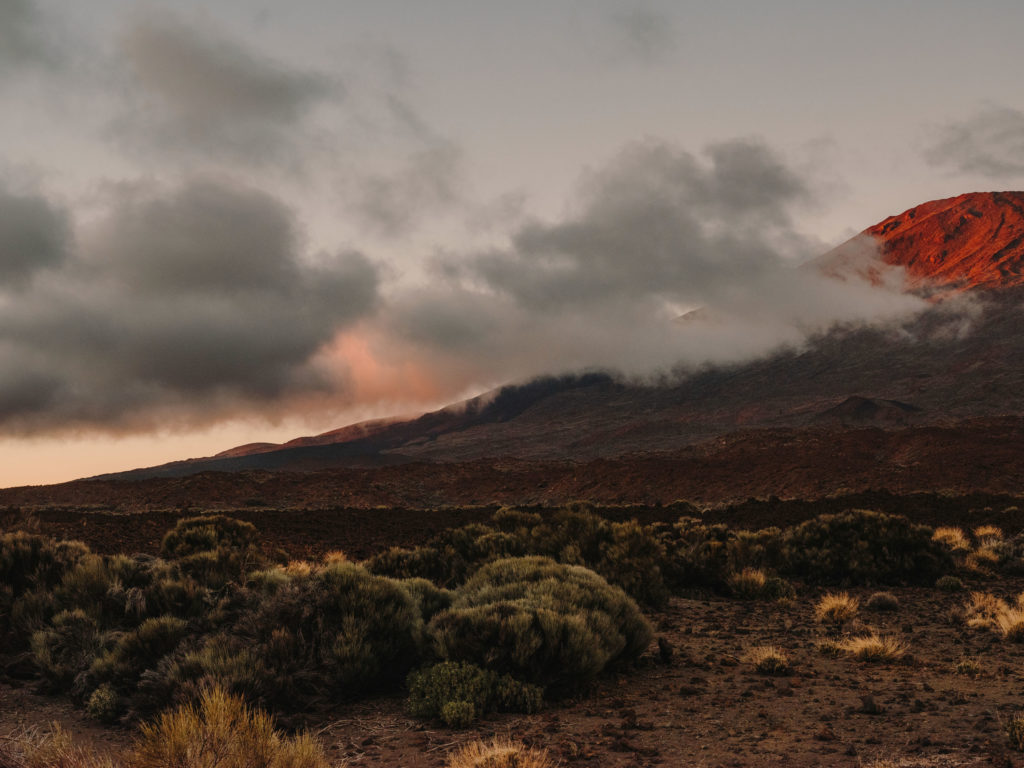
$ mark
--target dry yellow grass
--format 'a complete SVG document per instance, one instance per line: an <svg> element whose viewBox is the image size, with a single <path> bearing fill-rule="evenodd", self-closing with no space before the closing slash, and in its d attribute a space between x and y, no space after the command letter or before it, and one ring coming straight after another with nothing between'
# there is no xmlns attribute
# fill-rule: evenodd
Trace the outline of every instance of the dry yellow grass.
<svg viewBox="0 0 1024 768"><path fill-rule="evenodd" d="M951 550L959 550L966 551L971 549L971 545L963 530L957 527L937 527L933 533L932 540L941 543Z"/></svg>
<svg viewBox="0 0 1024 768"><path fill-rule="evenodd" d="M492 741L486 742L478 740L465 745L450 755L445 768L554 768L555 764L546 751L527 747L521 743L495 737Z"/></svg>
<svg viewBox="0 0 1024 768"><path fill-rule="evenodd" d="M992 546L1004 540L1004 533L999 527L992 525L983 525L975 528L972 533L979 546Z"/></svg>
<svg viewBox="0 0 1024 768"><path fill-rule="evenodd" d="M998 616L1009 610L1008 604L1003 600L990 593L972 592L964 609L965 622L968 627L978 629L998 629Z"/></svg>
<svg viewBox="0 0 1024 768"><path fill-rule="evenodd" d="M999 563L1000 557L996 551L990 546L981 546L976 550L968 554L965 560L965 565L968 569L976 571L993 570Z"/></svg>
<svg viewBox="0 0 1024 768"><path fill-rule="evenodd" d="M776 646L772 645L753 647L746 653L746 660L754 666L758 673L770 675L781 675L789 671L790 667L788 659L784 651Z"/></svg>
<svg viewBox="0 0 1024 768"><path fill-rule="evenodd" d="M842 624L851 620L856 616L859 609L859 599L850 596L846 591L838 593L828 593L821 598L815 608L815 618L820 623Z"/></svg>
<svg viewBox="0 0 1024 768"><path fill-rule="evenodd" d="M873 632L868 635L848 638L839 644L843 652L860 661L869 662L882 662L896 660L904 655L907 648L906 644L896 638L888 636L881 636Z"/></svg>
<svg viewBox="0 0 1024 768"><path fill-rule="evenodd" d="M100 755L93 751L74 744L70 735L55 724L50 732L43 733L28 731L0 739L0 765L4 768L119 768L120 764L109 757Z"/></svg>
<svg viewBox="0 0 1024 768"><path fill-rule="evenodd" d="M323 562L326 564L340 563L349 561L347 555L341 550L332 550L323 555Z"/></svg>
<svg viewBox="0 0 1024 768"><path fill-rule="evenodd" d="M274 728L273 719L262 711L250 709L241 699L230 695L219 688L204 694L198 706L186 706L162 715L153 723L142 726L139 740L129 762L132 768L282 768L330 768L320 745L306 734L288 738Z"/></svg>
<svg viewBox="0 0 1024 768"><path fill-rule="evenodd" d="M996 626L1003 638L1012 642L1024 642L1024 610L1018 607L1013 608L1008 607L996 616Z"/></svg>
<svg viewBox="0 0 1024 768"><path fill-rule="evenodd" d="M732 574L728 579L728 583L733 592L742 596L759 593L764 590L767 583L767 575L765 571L761 569L746 567L741 572Z"/></svg>
<svg viewBox="0 0 1024 768"><path fill-rule="evenodd" d="M1011 747L1018 751L1024 751L1024 713L1017 713L1008 721L1005 727L1006 733Z"/></svg>

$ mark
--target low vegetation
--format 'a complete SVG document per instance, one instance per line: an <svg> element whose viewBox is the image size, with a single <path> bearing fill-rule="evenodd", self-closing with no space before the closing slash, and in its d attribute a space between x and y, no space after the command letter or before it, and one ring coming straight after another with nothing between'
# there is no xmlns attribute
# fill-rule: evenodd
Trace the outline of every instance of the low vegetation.
<svg viewBox="0 0 1024 768"><path fill-rule="evenodd" d="M746 660L753 665L758 673L766 675L782 675L789 672L790 666L788 659L784 651L773 645L755 647L749 650L746 655Z"/></svg>
<svg viewBox="0 0 1024 768"><path fill-rule="evenodd" d="M815 607L815 619L820 623L839 626L849 622L857 616L860 604L858 599L850 596L849 592L840 592L838 593L826 593L818 602Z"/></svg>
<svg viewBox="0 0 1024 768"><path fill-rule="evenodd" d="M556 763L551 759L546 751L527 747L521 743L501 738L495 738L488 742L474 741L458 749L450 756L445 764L446 768L555 768Z"/></svg>
<svg viewBox="0 0 1024 768"><path fill-rule="evenodd" d="M906 644L897 638L890 636L882 636L872 631L869 635L849 637L838 644L841 651L856 660L869 663L887 662L894 661L903 657L907 649Z"/></svg>

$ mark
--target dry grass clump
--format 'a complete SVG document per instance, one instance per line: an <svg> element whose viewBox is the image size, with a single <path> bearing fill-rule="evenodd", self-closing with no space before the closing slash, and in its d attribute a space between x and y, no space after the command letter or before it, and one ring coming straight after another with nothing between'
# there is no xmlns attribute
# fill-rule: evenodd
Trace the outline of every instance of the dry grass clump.
<svg viewBox="0 0 1024 768"><path fill-rule="evenodd" d="M1024 751L1024 713L1017 713L1006 724L1005 729L1010 746L1017 751Z"/></svg>
<svg viewBox="0 0 1024 768"><path fill-rule="evenodd" d="M890 612L898 610L900 605L898 598L890 592L876 592L869 597L865 604L865 608L870 611L881 612Z"/></svg>
<svg viewBox="0 0 1024 768"><path fill-rule="evenodd" d="M979 548L967 555L963 565L969 570L974 571L986 571L996 569L999 564L1001 559L998 553L991 546L979 547Z"/></svg>
<svg viewBox="0 0 1024 768"><path fill-rule="evenodd" d="M730 592L733 596L746 600L775 600L793 596L794 591L792 585L777 576L770 576L763 569L747 567L729 576L727 583Z"/></svg>
<svg viewBox="0 0 1024 768"><path fill-rule="evenodd" d="M330 768L321 746L308 735L285 736L275 729L271 716L261 711L251 709L240 699L216 688L204 693L197 707L189 705L162 715L156 722L142 726L140 738L130 761L132 768L291 768Z"/></svg>
<svg viewBox="0 0 1024 768"><path fill-rule="evenodd" d="M839 645L843 652L860 661L873 663L893 661L902 657L907 649L906 644L896 638L888 636L881 636L873 632L868 635L848 638L842 641Z"/></svg>
<svg viewBox="0 0 1024 768"><path fill-rule="evenodd" d="M93 751L76 745L68 733L55 724L51 732L45 733L30 731L0 739L0 767L5 768L117 768L121 765L109 757L99 755Z"/></svg>
<svg viewBox="0 0 1024 768"><path fill-rule="evenodd" d="M821 655L833 658L840 656L843 652L842 646L840 642L834 639L826 638L817 642L816 649Z"/></svg>
<svg viewBox="0 0 1024 768"><path fill-rule="evenodd" d="M451 754L445 764L446 768L554 768L555 764L546 751L528 747L521 743L495 737L492 741L486 742L479 740L469 743Z"/></svg>
<svg viewBox="0 0 1024 768"><path fill-rule="evenodd" d="M937 580L935 584L936 588L948 592L953 592L962 591L964 588L964 584L958 577L951 575L945 575Z"/></svg>
<svg viewBox="0 0 1024 768"><path fill-rule="evenodd" d="M752 664L758 673L768 675L782 675L787 673L790 669L789 661L784 651L773 645L753 647L746 653L746 660Z"/></svg>
<svg viewBox="0 0 1024 768"><path fill-rule="evenodd" d="M838 593L828 593L821 598L815 608L815 618L819 623L842 624L851 620L856 616L859 609L859 600L845 592Z"/></svg>
<svg viewBox="0 0 1024 768"><path fill-rule="evenodd" d="M957 662L953 668L954 672L961 675L972 677L977 677L982 673L983 669L981 664L977 659L966 657Z"/></svg>
<svg viewBox="0 0 1024 768"><path fill-rule="evenodd" d="M1002 542L1004 538L1003 532L999 527L992 525L984 525L976 527L973 531L973 535L979 547L990 547Z"/></svg>
<svg viewBox="0 0 1024 768"><path fill-rule="evenodd" d="M970 543L963 530L958 527L939 527L934 530L932 540L942 544L951 551L969 551L971 547Z"/></svg>
<svg viewBox="0 0 1024 768"><path fill-rule="evenodd" d="M999 632L1003 638L1012 642L1024 642L1024 593L1018 596L1014 606L990 593L972 592L964 610L964 619L968 627L976 629L988 629Z"/></svg>

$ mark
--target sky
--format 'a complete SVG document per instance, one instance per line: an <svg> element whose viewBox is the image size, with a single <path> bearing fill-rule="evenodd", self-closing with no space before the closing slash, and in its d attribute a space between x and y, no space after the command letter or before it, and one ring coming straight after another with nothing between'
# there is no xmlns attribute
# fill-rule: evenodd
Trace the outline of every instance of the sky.
<svg viewBox="0 0 1024 768"><path fill-rule="evenodd" d="M588 0L500 3L477 0L332 0L180 2L0 0L0 486L53 482L212 453L240 444L314 434L367 418L416 413L537 375L601 369L639 380L755 358L842 322L890 323L921 309L892 276L879 285L830 280L799 266L884 218L929 200L976 190L1024 188L1024 110L1019 85L1024 5L1006 0L861 2ZM873 243L857 242L862 258L873 258Z"/></svg>

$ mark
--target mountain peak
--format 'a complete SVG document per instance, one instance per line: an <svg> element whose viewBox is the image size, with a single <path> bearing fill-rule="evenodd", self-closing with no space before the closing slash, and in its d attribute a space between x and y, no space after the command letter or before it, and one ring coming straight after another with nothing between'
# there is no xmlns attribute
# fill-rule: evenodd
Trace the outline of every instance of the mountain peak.
<svg viewBox="0 0 1024 768"><path fill-rule="evenodd" d="M886 219L864 231L878 240L885 263L905 268L911 284L933 283L958 288L1002 288L1024 284L1024 192L1007 191L970 193L951 198L928 202Z"/></svg>

